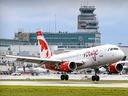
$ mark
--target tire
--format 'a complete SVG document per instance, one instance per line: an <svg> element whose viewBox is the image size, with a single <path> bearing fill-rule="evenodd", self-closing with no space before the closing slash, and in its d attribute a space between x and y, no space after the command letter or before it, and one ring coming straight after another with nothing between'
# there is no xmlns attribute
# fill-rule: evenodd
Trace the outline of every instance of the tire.
<svg viewBox="0 0 128 96"><path fill-rule="evenodd" d="M65 80L68 80L69 78L69 76L67 75L65 75Z"/></svg>
<svg viewBox="0 0 128 96"><path fill-rule="evenodd" d="M61 80L64 80L65 79L65 75L61 75L60 79L61 77Z"/></svg>
<svg viewBox="0 0 128 96"><path fill-rule="evenodd" d="M96 80L96 76L92 76L92 81L95 81Z"/></svg>
<svg viewBox="0 0 128 96"><path fill-rule="evenodd" d="M96 76L96 81L99 81L100 79L100 77L98 76Z"/></svg>
<svg viewBox="0 0 128 96"><path fill-rule="evenodd" d="M36 76L38 76L38 73L36 73Z"/></svg>

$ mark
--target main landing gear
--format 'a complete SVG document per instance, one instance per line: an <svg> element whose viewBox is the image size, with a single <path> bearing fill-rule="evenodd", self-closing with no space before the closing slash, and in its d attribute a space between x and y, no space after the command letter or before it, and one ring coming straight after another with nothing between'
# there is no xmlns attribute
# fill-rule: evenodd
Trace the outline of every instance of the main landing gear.
<svg viewBox="0 0 128 96"><path fill-rule="evenodd" d="M60 76L61 80L68 80L69 78L69 77L66 73L64 74L63 74Z"/></svg>
<svg viewBox="0 0 128 96"><path fill-rule="evenodd" d="M95 75L92 76L92 81L99 81L100 79L100 78L97 74L98 73L98 69L94 69L95 73Z"/></svg>

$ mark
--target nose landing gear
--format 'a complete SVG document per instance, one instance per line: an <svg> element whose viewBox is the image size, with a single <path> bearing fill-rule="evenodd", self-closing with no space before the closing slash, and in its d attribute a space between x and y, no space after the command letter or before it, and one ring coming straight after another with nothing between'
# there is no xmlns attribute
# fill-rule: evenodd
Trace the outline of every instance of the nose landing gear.
<svg viewBox="0 0 128 96"><path fill-rule="evenodd" d="M98 69L94 69L95 73L95 75L92 76L92 81L99 81L100 79L100 78L97 74L98 73Z"/></svg>

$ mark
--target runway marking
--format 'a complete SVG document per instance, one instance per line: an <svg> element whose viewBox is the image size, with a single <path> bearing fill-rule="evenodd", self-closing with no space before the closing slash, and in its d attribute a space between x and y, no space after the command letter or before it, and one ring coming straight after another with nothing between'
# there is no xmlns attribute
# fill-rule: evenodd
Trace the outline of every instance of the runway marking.
<svg viewBox="0 0 128 96"><path fill-rule="evenodd" d="M108 82L110 83L102 82L68 82L64 81L66 82L61 81L63 82L51 81L45 82L47 81L43 82L31 81L0 81L0 85L13 85L28 86L73 86L88 87L124 87L128 88L128 83L112 83Z"/></svg>

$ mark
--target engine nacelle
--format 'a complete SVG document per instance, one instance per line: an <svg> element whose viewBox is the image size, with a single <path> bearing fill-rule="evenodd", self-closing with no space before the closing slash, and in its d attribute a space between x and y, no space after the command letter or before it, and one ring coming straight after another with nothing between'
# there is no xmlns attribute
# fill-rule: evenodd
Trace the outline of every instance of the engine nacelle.
<svg viewBox="0 0 128 96"><path fill-rule="evenodd" d="M75 62L62 62L64 63L52 64L45 64L40 67L45 68L51 70L58 71L67 72L71 72L75 70L76 70L77 66Z"/></svg>
<svg viewBox="0 0 128 96"><path fill-rule="evenodd" d="M60 67L60 71L67 72L71 72L75 70L76 70L77 66L75 62L63 62L65 63L61 63L59 69Z"/></svg>
<svg viewBox="0 0 128 96"><path fill-rule="evenodd" d="M108 65L108 71L111 73L120 73L123 69L123 65L121 64L114 64L116 63Z"/></svg>

